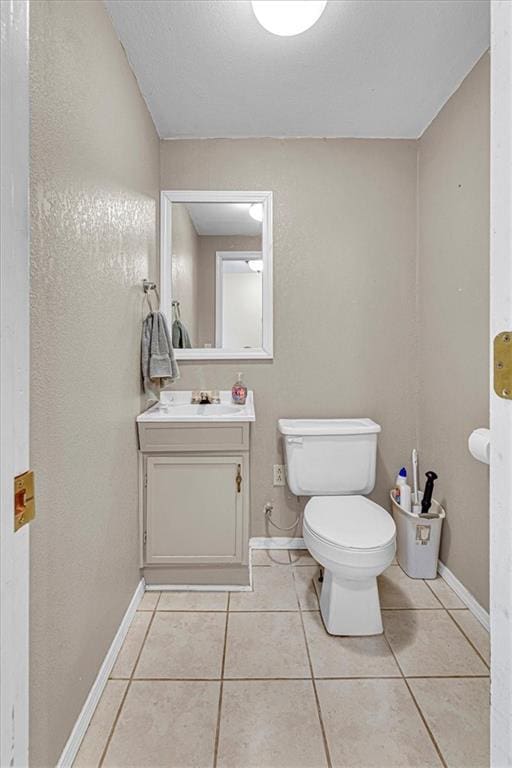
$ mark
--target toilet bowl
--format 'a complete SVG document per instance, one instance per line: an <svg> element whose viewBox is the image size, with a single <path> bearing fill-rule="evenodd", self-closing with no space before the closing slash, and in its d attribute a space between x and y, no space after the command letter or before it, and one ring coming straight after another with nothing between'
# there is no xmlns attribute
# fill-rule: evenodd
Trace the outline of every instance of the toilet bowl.
<svg viewBox="0 0 512 768"><path fill-rule="evenodd" d="M281 419L278 423L279 431L283 435L287 482L291 491L299 496L312 496L304 511L303 531L304 541L311 554L325 568L320 598L320 608L327 631L334 635L375 635L383 632L377 583L377 578L391 563L395 554L396 527L392 517L385 509L365 497L375 485L377 436L381 427L370 419L331 419L297 420Z"/></svg>
<svg viewBox="0 0 512 768"><path fill-rule="evenodd" d="M328 496L312 498L305 507L303 530L304 541L311 554L325 568L320 599L320 607L325 627L331 635L370 635L379 634L383 631L377 583L377 577L392 563L395 553L396 528L393 519L383 508L362 496Z"/></svg>

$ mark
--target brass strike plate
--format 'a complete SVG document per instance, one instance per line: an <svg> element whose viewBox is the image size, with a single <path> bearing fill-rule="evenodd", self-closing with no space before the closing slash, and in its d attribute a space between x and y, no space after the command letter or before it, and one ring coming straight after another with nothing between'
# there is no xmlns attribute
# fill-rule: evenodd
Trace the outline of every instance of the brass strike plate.
<svg viewBox="0 0 512 768"><path fill-rule="evenodd" d="M498 334L494 340L494 389L496 394L500 397L506 399L512 399L512 331L505 331Z"/></svg>
<svg viewBox="0 0 512 768"><path fill-rule="evenodd" d="M14 530L17 531L26 524L35 518L34 471L28 471L14 478Z"/></svg>

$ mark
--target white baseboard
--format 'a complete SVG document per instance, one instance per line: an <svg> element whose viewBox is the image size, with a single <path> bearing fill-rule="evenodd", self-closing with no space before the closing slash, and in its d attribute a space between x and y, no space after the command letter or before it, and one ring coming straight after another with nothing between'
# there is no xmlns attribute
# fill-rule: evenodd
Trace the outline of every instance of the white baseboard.
<svg viewBox="0 0 512 768"><path fill-rule="evenodd" d="M489 632L490 626L489 613L483 608L466 588L448 568L439 559L438 564L438 573L453 590L455 593L487 631Z"/></svg>
<svg viewBox="0 0 512 768"><path fill-rule="evenodd" d="M153 591L166 592L171 592L176 591L180 592L184 591L217 592L237 592L252 591L251 585L220 585L204 584L206 585L194 584L189 585L183 584L153 584L149 585L146 585L145 589L149 592Z"/></svg>
<svg viewBox="0 0 512 768"><path fill-rule="evenodd" d="M57 768L71 768L103 691L136 611L145 591L143 578L141 579L137 587L100 669L61 755L57 764Z"/></svg>
<svg viewBox="0 0 512 768"><path fill-rule="evenodd" d="M228 592L249 592L253 590L252 581L252 561L249 557L250 577L250 584L241 586L237 585L199 585L194 584L190 585L181 584L177 585L169 584L158 584L146 585L146 591L197 591ZM305 549L304 538L276 537L252 537L249 541L249 550L256 549Z"/></svg>
<svg viewBox="0 0 512 768"><path fill-rule="evenodd" d="M249 543L250 549L305 549L304 538L276 537L251 537Z"/></svg>

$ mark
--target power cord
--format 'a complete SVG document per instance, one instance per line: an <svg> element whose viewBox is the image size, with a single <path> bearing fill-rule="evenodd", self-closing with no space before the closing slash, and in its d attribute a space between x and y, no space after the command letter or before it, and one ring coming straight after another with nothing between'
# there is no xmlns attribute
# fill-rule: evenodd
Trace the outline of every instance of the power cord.
<svg viewBox="0 0 512 768"><path fill-rule="evenodd" d="M299 522L300 518L300 515L297 515L296 521L291 526L285 527L280 526L272 520L273 504L269 503L266 503L264 508L265 512L265 517L269 523L279 530L284 531L289 531L295 528Z"/></svg>

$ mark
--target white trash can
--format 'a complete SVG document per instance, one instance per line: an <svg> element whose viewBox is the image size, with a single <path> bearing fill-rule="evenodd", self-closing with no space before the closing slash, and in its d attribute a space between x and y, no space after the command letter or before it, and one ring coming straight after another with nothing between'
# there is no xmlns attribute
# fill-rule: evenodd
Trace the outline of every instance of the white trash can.
<svg viewBox="0 0 512 768"><path fill-rule="evenodd" d="M426 518L408 512L397 503L391 490L390 494L391 509L397 530L397 551L396 555L398 563L409 577L421 579L435 579L437 575L437 567L442 527L445 516L445 512L441 505L433 499L430 511L440 516L435 518ZM420 502L423 495L420 491Z"/></svg>

